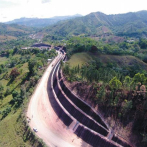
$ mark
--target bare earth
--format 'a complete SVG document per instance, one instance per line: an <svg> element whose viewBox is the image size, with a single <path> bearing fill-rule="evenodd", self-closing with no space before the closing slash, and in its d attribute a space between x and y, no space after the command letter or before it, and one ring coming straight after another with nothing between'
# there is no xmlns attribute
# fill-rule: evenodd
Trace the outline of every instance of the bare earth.
<svg viewBox="0 0 147 147"><path fill-rule="evenodd" d="M50 103L47 91L47 82L51 71L53 67L52 68L52 64L55 65L57 60L57 59L60 55L59 54L56 58L48 67L39 83L34 93L31 98L28 108L27 115L31 120L29 124L31 128L31 129L36 128L37 128L38 132L36 134L39 138L43 139L47 146L54 147L71 147L75 146L78 147L82 146L86 147L90 146L84 142L73 133L72 129L68 129L58 117L54 111Z"/></svg>

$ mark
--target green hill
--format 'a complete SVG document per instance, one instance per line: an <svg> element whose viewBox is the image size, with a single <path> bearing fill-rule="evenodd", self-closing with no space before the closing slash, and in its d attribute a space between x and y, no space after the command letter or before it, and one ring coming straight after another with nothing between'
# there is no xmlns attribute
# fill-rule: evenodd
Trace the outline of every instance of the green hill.
<svg viewBox="0 0 147 147"><path fill-rule="evenodd" d="M103 13L99 12L92 13L83 17L76 18L71 20L64 21L50 27L45 28L43 31L48 33L49 35L48 37L53 35L56 36L61 36L63 37L75 35L81 35L92 36L111 35L124 36L128 36L132 37L132 36L136 37L143 36L147 36L147 11L138 11L140 12L132 13L121 14L111 15L107 15Z"/></svg>
<svg viewBox="0 0 147 147"><path fill-rule="evenodd" d="M131 66L129 67L136 65L138 65L143 68L141 69L147 70L147 64L145 63L141 60L133 56L127 56L111 55L104 55L100 54L96 55L95 53L95 55L91 53L81 52L83 53L77 53L71 56L70 60L68 62L71 67L79 66L78 65L78 63L81 67L81 65L86 63L95 58L99 59L103 64L106 64L111 62L112 63L116 63L119 68L123 67L127 67Z"/></svg>
<svg viewBox="0 0 147 147"><path fill-rule="evenodd" d="M13 24L9 25L1 23L0 24L0 42L4 42L16 39L19 37L30 34L33 29L28 27L18 25L14 24L16 25Z"/></svg>
<svg viewBox="0 0 147 147"><path fill-rule="evenodd" d="M88 52L86 53L77 53L72 55L68 62L62 65L62 67L65 78L68 82L68 86L78 95L85 101L101 113L102 113L105 119L114 130L120 136L132 144L131 146L142 147L147 147L147 134L145 133L147 130L144 126L147 122L146 117L147 113L146 109L147 103L146 95L147 79L147 64L136 58L132 56L126 56L94 54Z"/></svg>

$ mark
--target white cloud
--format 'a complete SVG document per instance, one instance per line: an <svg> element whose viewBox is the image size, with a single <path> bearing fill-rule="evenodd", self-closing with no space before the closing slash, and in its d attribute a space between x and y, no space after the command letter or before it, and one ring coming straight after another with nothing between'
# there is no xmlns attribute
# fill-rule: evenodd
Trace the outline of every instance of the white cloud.
<svg viewBox="0 0 147 147"><path fill-rule="evenodd" d="M46 18L55 16L72 15L79 13L80 14L85 15L91 12L101 11L102 12L107 14L111 14L124 13L132 11L146 10L147 1L145 0L110 0L61 0L0 0L0 11L3 16L4 17L0 16L0 20L1 22L11 20L16 18L25 17L33 17L31 16L38 17L42 17Z"/></svg>
<svg viewBox="0 0 147 147"><path fill-rule="evenodd" d="M42 0L42 3L47 3L51 1L52 0Z"/></svg>

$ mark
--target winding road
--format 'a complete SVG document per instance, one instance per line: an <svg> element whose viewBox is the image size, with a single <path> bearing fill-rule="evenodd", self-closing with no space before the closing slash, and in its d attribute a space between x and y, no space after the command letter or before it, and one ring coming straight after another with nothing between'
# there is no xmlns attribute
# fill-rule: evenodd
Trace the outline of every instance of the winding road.
<svg viewBox="0 0 147 147"><path fill-rule="evenodd" d="M63 79L59 71L59 65L60 61L65 57L61 52L58 52L58 55L47 68L31 98L29 105L28 104L27 118L32 119L29 123L31 129L37 128L38 132L35 133L39 138L43 139L47 146L54 147L73 147L71 146L80 147L88 147L92 146L101 147L123 147L121 146L130 147L126 143L122 142L117 137L113 138L113 132L109 128L102 120L99 115L94 112L90 107L75 96L68 89L64 84Z"/></svg>
<svg viewBox="0 0 147 147"><path fill-rule="evenodd" d="M58 55L52 62L48 67L44 73L33 95L32 96L28 106L27 117L31 119L31 120L29 123L30 126L33 131L33 128L37 128L38 132L35 134L45 142L47 146L54 147L70 147L77 146L75 147L82 146L88 146L86 147L90 146L87 144L75 135L70 129L66 127L63 123L58 117L55 112L50 103L49 98L48 92L52 90L50 89L48 89L48 83L50 76L50 74L55 64L61 59L63 55L59 53Z"/></svg>

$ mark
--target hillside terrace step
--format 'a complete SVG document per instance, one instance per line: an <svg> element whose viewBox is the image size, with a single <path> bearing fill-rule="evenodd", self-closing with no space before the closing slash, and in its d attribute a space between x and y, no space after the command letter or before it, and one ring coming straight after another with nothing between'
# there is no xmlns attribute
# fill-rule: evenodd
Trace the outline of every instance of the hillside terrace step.
<svg viewBox="0 0 147 147"><path fill-rule="evenodd" d="M105 136L107 136L108 132L108 130L107 130L102 126L94 120L91 118L80 109L74 104L68 98L63 92L61 89L61 88L58 82L58 79L54 79L54 86L55 85L54 89L57 96L60 102L69 113L76 119L81 123L86 126L95 131ZM56 81L57 83L56 85L55 83Z"/></svg>
<svg viewBox="0 0 147 147"><path fill-rule="evenodd" d="M80 109L88 115L93 119L99 123L101 125L108 130L108 125L105 124L101 117L102 116L100 116L92 110L90 106L86 104L73 94L68 88L65 84L62 79L64 79L60 72L59 71L58 75L61 75L61 79L60 84L62 88L63 91L72 102Z"/></svg>
<svg viewBox="0 0 147 147"><path fill-rule="evenodd" d="M72 94L67 96L71 97L69 98L73 100L77 100L78 99L79 100L88 106L90 109L91 108L91 112L92 110L96 115L100 115L96 112L95 113L95 109L94 111L93 108L90 107L92 106L90 106L86 103L82 101L84 100L82 100L70 91L70 88L69 90L64 82L62 82L66 79L62 76L64 75L60 73L62 72L58 70L57 74L57 78L59 78L58 81L59 81L61 86L59 86L63 88L61 89L67 94L67 90L70 94ZM111 140L115 134L113 131L114 130L109 129L109 132L107 136L108 139ZM130 144L125 141L127 140L121 141L122 140L118 141L122 143L119 143L123 145L124 143L126 146L127 147L131 147L131 145L128 145ZM103 121L102 125L104 123L107 128L109 128L108 125L109 124L105 124ZM75 95L74 96L74 98L73 99L71 98L72 96L70 95ZM79 106L78 103L79 105L79 101L75 103ZM99 117L103 120L101 114ZM99 118L96 120L99 121ZM90 116L93 116L90 114L89 112ZM93 117L95 118L94 115Z"/></svg>
<svg viewBox="0 0 147 147"><path fill-rule="evenodd" d="M74 130L75 128L76 130L75 130L76 132L79 127L80 126L81 126L84 132L89 132L90 133L96 136L94 137L98 139L95 139L95 141L99 139L102 140L104 140L107 145L107 147L113 147L109 145L111 144L115 147L121 147L121 146L113 141L107 139L107 138L100 134L92 130L80 123L76 126L79 126L77 128L77 130L75 127ZM53 80L54 69L53 72L52 72L53 74L50 75L52 75L51 78L51 88L49 87L47 88L51 89L51 91L53 95L54 96L50 99L55 99L55 100L64 112L64 113L69 116L72 121L69 126L72 125L73 121L77 121L75 118L70 115L70 113L68 113L68 112L63 106L58 99L53 87ZM87 142L87 133L85 135L85 133L82 135L86 137L82 137L82 136L79 138L83 138L84 141ZM89 142L90 145L92 145L91 143L93 142ZM57 67L56 65L54 68L55 70L55 67ZM92 140L91 136L90 134L90 137ZM64 121L63 118L62 121ZM55 108L54 106L53 108ZM58 112L59 114L59 111Z"/></svg>

